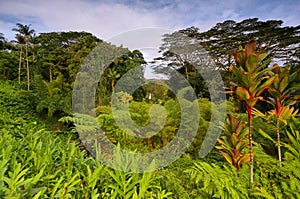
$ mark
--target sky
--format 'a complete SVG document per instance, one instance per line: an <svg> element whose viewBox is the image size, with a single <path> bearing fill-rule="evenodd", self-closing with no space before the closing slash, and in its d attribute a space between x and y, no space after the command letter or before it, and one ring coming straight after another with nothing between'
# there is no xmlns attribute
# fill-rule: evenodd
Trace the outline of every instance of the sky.
<svg viewBox="0 0 300 199"><path fill-rule="evenodd" d="M150 0L50 0L0 0L0 32L9 40L14 39L14 33L11 29L16 27L15 23L31 24L31 28L35 29L37 33L57 31L83 31L90 32L101 39L107 40L123 32L141 28L155 27L176 30L187 28L193 26L199 27L201 32L209 29L219 22L230 19L236 21L240 21L244 19L257 17L261 20L280 19L284 21L284 26L294 26L300 24L300 0L287 0L283 1L279 0L203 0Z"/></svg>

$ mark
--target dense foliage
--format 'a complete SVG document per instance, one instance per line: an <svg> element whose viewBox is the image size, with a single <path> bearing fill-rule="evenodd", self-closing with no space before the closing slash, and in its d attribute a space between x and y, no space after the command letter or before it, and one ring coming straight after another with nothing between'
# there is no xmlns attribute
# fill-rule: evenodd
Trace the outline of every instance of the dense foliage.
<svg viewBox="0 0 300 199"><path fill-rule="evenodd" d="M131 95L116 89L117 82L127 72L146 63L141 52L111 45L86 32L55 32L35 34L35 30L29 25L16 24L16 41L8 42L0 33L0 198L146 198L300 198L300 163L299 68L299 27L281 27L282 21L273 20L262 22L257 19L248 19L241 22L226 21L205 32L201 32L194 27L166 35L162 47L163 57L157 59L168 61L170 67L183 74L198 96L194 101L189 99L189 89L183 88L174 93L163 83L179 83L174 79L152 81L143 77L143 67L137 70L134 78L130 79L128 86L135 82L144 83ZM176 137L181 120L191 121L195 113L194 104L197 104L200 116L197 131L192 143L183 155L165 168L143 173L125 172L122 168L132 167L132 171L138 168L135 161L128 156L117 153L113 154L117 161L114 169L102 163L98 158L102 149L92 144L98 135L81 140L77 130L89 132L93 131L106 136L118 148L137 153L144 153L156 151L168 145ZM76 76L88 76L85 70L79 70L89 54L100 44L103 52L119 52L120 56L116 57L103 72L95 92L95 106L88 109L85 114L72 113L72 92ZM196 41L208 50L214 61L216 68L223 76L227 89L227 103L211 102L206 83L189 60L185 51L173 52L170 46L182 41L187 42ZM217 128L221 128L223 134L216 140L210 140L217 145L205 158L199 158L199 152L203 141L212 122L213 113L219 115L226 106L227 117ZM124 130L115 121L124 118L126 103L132 120L138 125L144 127L151 123L157 128L164 122L163 128L153 136L150 128L144 132L131 128ZM185 104L193 108L188 114L182 111L178 96L182 98ZM286 64L282 66L272 65L271 58ZM90 121L90 113L95 114L96 124ZM152 135L145 138L138 138L133 135L146 134ZM77 118L82 118L86 121L74 126ZM192 125L186 125L185 131L193 131ZM157 117L151 118L151 111L156 113ZM155 161L148 168L156 168ZM178 38L178 32L186 36ZM235 50L241 44L246 46ZM90 61L100 65L95 59ZM112 107L113 102L118 106Z"/></svg>

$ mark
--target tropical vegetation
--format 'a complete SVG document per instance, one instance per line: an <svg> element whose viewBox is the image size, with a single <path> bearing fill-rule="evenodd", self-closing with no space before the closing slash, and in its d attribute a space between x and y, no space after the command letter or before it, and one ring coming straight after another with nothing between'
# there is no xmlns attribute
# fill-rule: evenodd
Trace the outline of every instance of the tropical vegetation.
<svg viewBox="0 0 300 199"><path fill-rule="evenodd" d="M162 56L153 61L168 63L163 67L153 67L154 72L165 73L166 77L158 80L144 78L145 66L152 64L145 61L142 52L110 44L87 32L56 32L38 33L29 25L17 24L13 30L16 34L15 41L8 41L0 32L0 198L148 198L158 199L172 198L300 198L300 117L299 113L300 85L299 27L283 27L280 20L260 21L256 18L237 22L230 20L219 23L209 30L202 32L194 26L165 35L161 48ZM165 148L175 139L180 128L182 117L187 123L183 129L186 135L197 127L194 138L183 154L177 159L166 166L158 169L156 161L149 164L149 172L135 172L139 167L131 156L116 151L122 149L134 153L150 153ZM201 75L194 63L189 60L189 52L184 44L199 44L208 52L214 64ZM224 92L225 102L214 101L209 91L209 85L218 86L218 82L204 80L205 72L216 71L221 74L225 87ZM73 88L81 88L85 86L89 88L94 87L93 97L94 106L80 107L73 95ZM76 78L89 79L92 75L80 69L91 53L90 63L99 64L101 77L98 82L88 81L76 83ZM208 140L215 145L205 157L199 157L199 152L211 126L221 131L219 138ZM97 55L93 50L100 46L103 53L117 52L107 69L104 63L91 59ZM117 84L128 71L134 71L134 77L126 79L126 86L134 88L136 81L142 84L131 94ZM174 84L185 85L169 73L169 69L174 70L181 74L192 90L183 87L175 91L168 86ZM114 158L114 165L104 164L99 156L111 156L103 150L112 144L117 148L110 158ZM118 122L128 117L127 112L135 124L144 128L121 128ZM214 124L214 117L218 118L226 108L225 119ZM93 144L104 137L106 141L100 146ZM193 123L194 115L199 115L199 122ZM182 45L179 50L171 47L178 43ZM86 110L81 114L73 111L81 108ZM183 105L189 108L187 113L181 109ZM159 129L159 133L153 134L154 129ZM93 136L84 136L93 131ZM91 95L88 91L83 90L84 94ZM151 128L145 128L151 123ZM126 171L130 166L131 172Z"/></svg>

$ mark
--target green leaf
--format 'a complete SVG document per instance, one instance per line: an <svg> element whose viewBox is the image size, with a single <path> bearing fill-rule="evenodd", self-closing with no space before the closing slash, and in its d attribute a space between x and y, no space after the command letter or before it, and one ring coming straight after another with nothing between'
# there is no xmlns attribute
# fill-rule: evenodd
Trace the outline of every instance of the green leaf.
<svg viewBox="0 0 300 199"><path fill-rule="evenodd" d="M267 68L269 63L271 62L271 58L266 58L268 59L264 60L263 61L259 66L258 68L257 66L257 70L258 70L265 69L263 70L268 69L265 71L269 71L271 69Z"/></svg>
<svg viewBox="0 0 300 199"><path fill-rule="evenodd" d="M280 94L277 90L270 87L269 86L268 91L275 99L280 99Z"/></svg>
<svg viewBox="0 0 300 199"><path fill-rule="evenodd" d="M248 140L244 139L245 140L241 140L237 143L236 148L236 150L241 151L243 151L245 148L246 147L249 145L248 142Z"/></svg>
<svg viewBox="0 0 300 199"><path fill-rule="evenodd" d="M280 93L282 93L288 85L289 83L289 78L290 77L287 76L283 77L284 78L280 81L279 88L280 89L278 89Z"/></svg>
<svg viewBox="0 0 300 199"><path fill-rule="evenodd" d="M251 96L250 95L247 89L242 87L238 87L236 90L236 93L239 98L240 99L245 101L249 100Z"/></svg>
<svg viewBox="0 0 300 199"><path fill-rule="evenodd" d="M223 148L223 146L218 145L220 146L215 146L216 149L222 150Z"/></svg>
<svg viewBox="0 0 300 199"><path fill-rule="evenodd" d="M32 199L39 199L41 195L42 194L43 194L45 190L41 190L43 191L39 191Z"/></svg>
<svg viewBox="0 0 300 199"><path fill-rule="evenodd" d="M263 84L258 87L256 96L260 96L262 92L266 89L276 80L277 76L277 75L271 77L270 78L263 83Z"/></svg>
<svg viewBox="0 0 300 199"><path fill-rule="evenodd" d="M242 75L242 80L246 88L247 87L248 88L252 85L253 81L251 75L252 74L248 72L244 72Z"/></svg>
<svg viewBox="0 0 300 199"><path fill-rule="evenodd" d="M236 133L232 133L230 137L230 140L232 144L232 146L236 146L237 142L238 144L239 139Z"/></svg>
<svg viewBox="0 0 300 199"><path fill-rule="evenodd" d="M258 58L256 54L251 54L249 58L247 58L246 63L247 72L253 73L255 70L258 64Z"/></svg>
<svg viewBox="0 0 300 199"><path fill-rule="evenodd" d="M286 89L283 93L284 96L286 96L294 93L300 90L299 85L300 84L292 85L294 84L289 84L289 88Z"/></svg>
<svg viewBox="0 0 300 199"><path fill-rule="evenodd" d="M259 134L273 142L275 144L277 144L277 142L264 131L261 129L259 129L258 132Z"/></svg>
<svg viewBox="0 0 300 199"><path fill-rule="evenodd" d="M259 117L266 119L267 119L267 116L263 113L257 109L255 108L253 108L252 113L254 116Z"/></svg>
<svg viewBox="0 0 300 199"><path fill-rule="evenodd" d="M260 62L265 59L268 55L268 53L263 53L259 54L258 58L258 62Z"/></svg>
<svg viewBox="0 0 300 199"><path fill-rule="evenodd" d="M223 149L229 151L231 151L232 147L230 143L228 142L226 137L222 139L217 139L218 143L222 145L221 146L217 146L219 150L220 149Z"/></svg>

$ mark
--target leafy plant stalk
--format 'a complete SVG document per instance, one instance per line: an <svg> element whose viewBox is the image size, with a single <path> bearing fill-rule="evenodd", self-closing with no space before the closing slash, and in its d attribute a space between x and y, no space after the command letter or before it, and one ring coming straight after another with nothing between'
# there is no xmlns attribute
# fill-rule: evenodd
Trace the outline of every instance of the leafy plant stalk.
<svg viewBox="0 0 300 199"><path fill-rule="evenodd" d="M252 186L254 179L254 175L253 171L254 173L253 157L254 153L253 152L253 141L252 134L253 136L252 129L252 109L254 109L250 106L246 105L247 112L248 118L249 135L249 139L250 153L250 186L251 186ZM249 187L251 188L252 188L252 187Z"/></svg>
<svg viewBox="0 0 300 199"><path fill-rule="evenodd" d="M245 102L246 109L248 116L249 134L250 156L250 187L252 187L254 175L253 156L253 136L252 129L252 114L253 108L259 100L264 99L261 95L263 91L267 89L274 81L276 79L276 75L272 76L267 75L267 73L270 69L266 67L270 60L264 61L268 54L263 52L263 50L259 51L256 50L256 40L251 40L246 44L245 49L241 48L238 50L233 52L237 65L238 66L231 66L231 69L234 75L236 83L232 83L237 86L236 90L236 94L239 100Z"/></svg>

